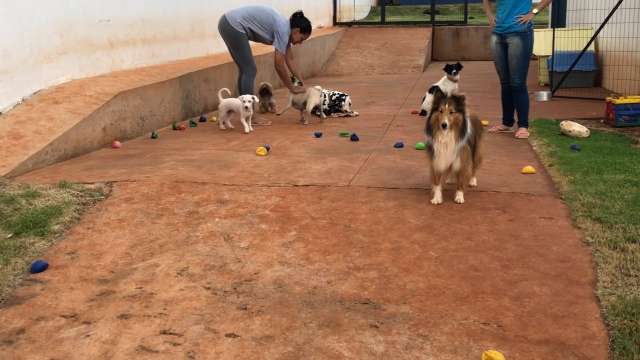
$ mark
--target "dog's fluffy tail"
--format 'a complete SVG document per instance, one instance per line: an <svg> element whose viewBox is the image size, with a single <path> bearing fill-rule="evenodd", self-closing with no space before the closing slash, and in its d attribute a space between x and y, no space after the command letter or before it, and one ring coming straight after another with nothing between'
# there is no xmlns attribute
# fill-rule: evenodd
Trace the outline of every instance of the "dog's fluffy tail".
<svg viewBox="0 0 640 360"><path fill-rule="evenodd" d="M223 93L226 92L230 98L231 94L231 91L227 88L223 88L218 91L218 97L220 102L222 102L224 100Z"/></svg>

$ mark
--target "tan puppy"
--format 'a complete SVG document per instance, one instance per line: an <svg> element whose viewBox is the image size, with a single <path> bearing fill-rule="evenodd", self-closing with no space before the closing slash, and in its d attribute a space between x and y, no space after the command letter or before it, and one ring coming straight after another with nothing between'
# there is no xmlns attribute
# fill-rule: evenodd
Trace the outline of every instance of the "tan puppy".
<svg viewBox="0 0 640 360"><path fill-rule="evenodd" d="M300 111L301 115L301 122L306 125L310 123L308 118L312 115L312 110L316 107L320 108L321 116L323 120L326 118L322 103L322 89L320 86L308 87L306 92L301 94L296 94L290 93L287 106L278 113L277 112L278 117L292 107ZM292 81L295 86L302 86L302 82L292 77Z"/></svg>

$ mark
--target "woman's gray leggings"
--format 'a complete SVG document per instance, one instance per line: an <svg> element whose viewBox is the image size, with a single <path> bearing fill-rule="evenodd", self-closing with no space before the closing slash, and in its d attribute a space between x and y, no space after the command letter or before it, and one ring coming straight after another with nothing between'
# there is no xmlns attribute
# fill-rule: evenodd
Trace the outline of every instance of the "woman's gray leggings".
<svg viewBox="0 0 640 360"><path fill-rule="evenodd" d="M252 53L248 37L245 33L237 30L228 22L226 16L222 16L219 21L218 29L231 55L239 70L238 87L239 95L254 95L254 87L257 71L256 65Z"/></svg>

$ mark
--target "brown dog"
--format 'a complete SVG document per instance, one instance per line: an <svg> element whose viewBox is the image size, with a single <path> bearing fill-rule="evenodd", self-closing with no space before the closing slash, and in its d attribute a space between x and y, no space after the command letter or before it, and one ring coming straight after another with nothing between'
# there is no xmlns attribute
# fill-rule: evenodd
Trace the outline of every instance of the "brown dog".
<svg viewBox="0 0 640 360"><path fill-rule="evenodd" d="M457 189L454 201L459 204L464 203L464 192L467 185L474 187L477 186L476 172L482 161L480 149L483 127L478 117L474 115L470 115L466 107L466 98L462 95L446 96L439 88L434 95L433 104L427 120L426 131L428 146L427 151L430 161L433 197L430 203L438 205L442 203L442 185L449 175L454 175L457 183Z"/></svg>
<svg viewBox="0 0 640 360"><path fill-rule="evenodd" d="M259 87L258 93L259 101L259 109L260 113L265 113L269 112L272 113L276 113L276 102L274 98L274 94L273 87L270 83L266 82L262 82Z"/></svg>

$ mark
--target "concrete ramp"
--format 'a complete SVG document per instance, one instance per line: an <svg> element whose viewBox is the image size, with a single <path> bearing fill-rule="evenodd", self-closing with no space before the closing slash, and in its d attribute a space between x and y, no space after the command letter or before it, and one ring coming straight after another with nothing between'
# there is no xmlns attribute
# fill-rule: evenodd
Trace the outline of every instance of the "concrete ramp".
<svg viewBox="0 0 640 360"><path fill-rule="evenodd" d="M323 75L332 76L402 74L406 73L418 73L424 71L431 60L431 28L407 28L368 28L351 28L346 31L333 57L329 59L323 71Z"/></svg>
<svg viewBox="0 0 640 360"><path fill-rule="evenodd" d="M36 169L88 153L108 145L115 139L128 140L178 121L217 109L217 91L222 87L235 88L237 70L229 55L225 53L113 73L90 78L76 80L42 91L0 118L0 176L14 177ZM294 48L296 59L305 77L317 75L336 47L344 31L336 27L314 31L313 37L302 45ZM271 46L255 45L253 51L259 72L257 82L269 81L278 87L280 82L273 68L273 50Z"/></svg>

